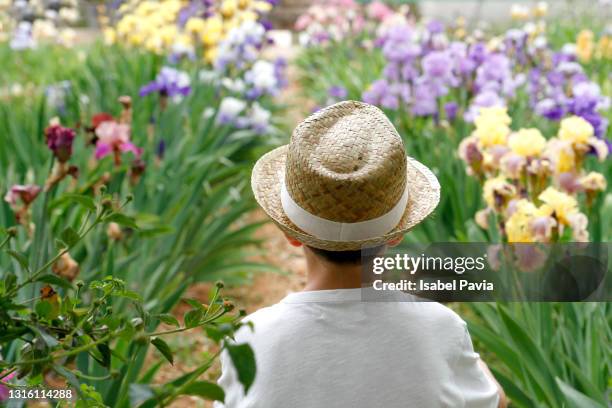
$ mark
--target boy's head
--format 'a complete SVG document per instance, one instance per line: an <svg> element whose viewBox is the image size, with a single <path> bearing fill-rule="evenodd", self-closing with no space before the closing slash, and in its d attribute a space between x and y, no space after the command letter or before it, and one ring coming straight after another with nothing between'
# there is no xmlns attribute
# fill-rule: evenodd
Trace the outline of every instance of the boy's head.
<svg viewBox="0 0 612 408"><path fill-rule="evenodd" d="M361 249L356 250L338 251L332 251L305 245L298 240L288 235L285 235L290 245L297 247L304 246L304 250L308 251L322 261L337 266L353 266L361 263L363 254ZM402 236L385 244L369 249L368 254L379 254L385 251L386 247L393 247L399 244L404 236Z"/></svg>
<svg viewBox="0 0 612 408"><path fill-rule="evenodd" d="M407 157L402 140L391 123L380 109L361 102L345 101L320 110L300 123L294 131L289 145L279 147L263 156L255 165L252 176L252 188L257 202L289 238L312 249L306 249L326 261L345 264L359 262L361 247L384 247L387 243L399 242L405 233L429 215L439 202L439 185L436 178L429 169L414 159Z"/></svg>

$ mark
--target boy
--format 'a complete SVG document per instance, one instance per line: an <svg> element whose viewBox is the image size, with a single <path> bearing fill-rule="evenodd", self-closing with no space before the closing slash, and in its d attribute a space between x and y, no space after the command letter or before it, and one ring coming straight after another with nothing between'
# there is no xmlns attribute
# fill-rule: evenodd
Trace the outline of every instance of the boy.
<svg viewBox="0 0 612 408"><path fill-rule="evenodd" d="M251 344L256 355L257 373L254 384L245 396L228 356L222 356L223 372L219 382L226 392L225 407L302 408L496 407L505 405L503 391L474 350L464 321L446 307L434 302L363 302L361 298L361 248L397 245L406 232L427 217L438 206L440 185L429 169L406 155L402 141L391 123L378 108L361 102L345 101L321 110L296 127L289 145L278 148L263 156L253 168L252 185L256 200L285 234L291 245L304 247L307 269L307 284L303 292L290 294L278 304L257 311L248 318L254 325L254 331L244 328L236 336L236 342Z"/></svg>

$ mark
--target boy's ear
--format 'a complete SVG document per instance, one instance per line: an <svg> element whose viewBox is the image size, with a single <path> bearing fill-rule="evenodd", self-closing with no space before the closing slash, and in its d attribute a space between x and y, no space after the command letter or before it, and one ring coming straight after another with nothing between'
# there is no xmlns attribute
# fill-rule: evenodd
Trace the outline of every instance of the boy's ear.
<svg viewBox="0 0 612 408"><path fill-rule="evenodd" d="M402 235L392 240L387 242L387 246L390 247L394 247L400 244L402 241L404 237L404 235Z"/></svg>
<svg viewBox="0 0 612 408"><path fill-rule="evenodd" d="M303 246L303 243L297 240L297 239L290 236L285 233L285 236L290 245L295 247L299 247Z"/></svg>

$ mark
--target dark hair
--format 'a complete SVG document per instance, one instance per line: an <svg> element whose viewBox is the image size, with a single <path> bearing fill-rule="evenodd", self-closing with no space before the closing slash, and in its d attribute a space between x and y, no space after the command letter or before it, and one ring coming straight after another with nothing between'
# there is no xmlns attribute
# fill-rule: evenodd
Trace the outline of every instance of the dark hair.
<svg viewBox="0 0 612 408"><path fill-rule="evenodd" d="M309 249L318 256L331 263L338 264L357 264L361 263L362 259L362 250L340 251L331 251L312 247L308 246ZM372 250L368 250L369 253L379 253L384 247L383 245Z"/></svg>

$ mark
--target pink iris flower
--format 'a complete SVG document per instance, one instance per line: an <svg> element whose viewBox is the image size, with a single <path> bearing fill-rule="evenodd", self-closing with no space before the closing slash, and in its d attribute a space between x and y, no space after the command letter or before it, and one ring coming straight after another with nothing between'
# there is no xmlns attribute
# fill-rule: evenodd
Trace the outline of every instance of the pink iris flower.
<svg viewBox="0 0 612 408"><path fill-rule="evenodd" d="M99 124L95 130L95 133L98 138L96 145L95 155L96 159L100 159L110 154L114 155L116 165L120 163L120 153L131 152L137 157L140 157L142 150L133 144L130 140L130 125L120 123L113 121L106 121Z"/></svg>
<svg viewBox="0 0 612 408"><path fill-rule="evenodd" d="M18 199L21 199L23 203L27 206L31 204L41 191L40 187L36 185L13 185L9 191L5 194L4 200L12 207L16 206Z"/></svg>
<svg viewBox="0 0 612 408"><path fill-rule="evenodd" d="M0 385L0 403L4 402L4 401L8 400L9 396L9 388L3 385ZM16 376L16 372L15 372L3 377L1 372L0 374L0 378L3 382L7 382L14 378Z"/></svg>

